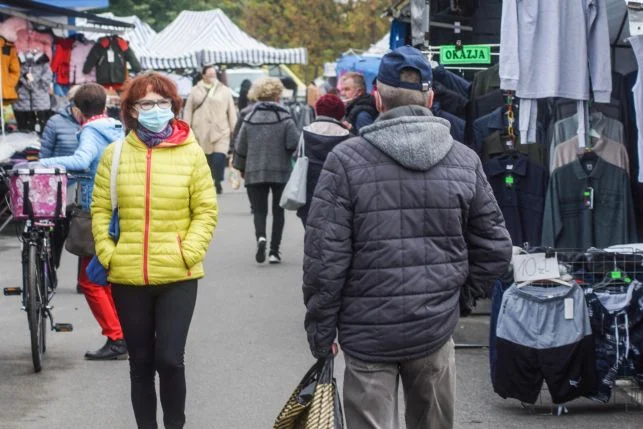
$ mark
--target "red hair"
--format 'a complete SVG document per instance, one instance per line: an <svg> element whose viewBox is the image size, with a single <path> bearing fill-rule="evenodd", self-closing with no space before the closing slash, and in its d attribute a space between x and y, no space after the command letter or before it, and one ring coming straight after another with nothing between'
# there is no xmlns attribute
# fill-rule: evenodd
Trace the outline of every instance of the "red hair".
<svg viewBox="0 0 643 429"><path fill-rule="evenodd" d="M132 130L137 128L138 123L137 119L132 116L132 112L135 108L135 103L143 98L150 92L155 92L164 97L172 101L172 110L176 117L180 113L183 103L182 99L178 93L176 84L170 79L156 72L149 72L137 76L128 82L121 97L121 114L122 120L128 130Z"/></svg>

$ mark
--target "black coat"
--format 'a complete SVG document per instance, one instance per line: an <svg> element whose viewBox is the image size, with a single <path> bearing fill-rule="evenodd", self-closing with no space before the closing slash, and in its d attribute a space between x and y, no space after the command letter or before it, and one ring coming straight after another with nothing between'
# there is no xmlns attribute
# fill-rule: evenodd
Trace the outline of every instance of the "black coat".
<svg viewBox="0 0 643 429"><path fill-rule="evenodd" d="M309 159L307 178L306 204L297 210L297 214L302 220L305 226L313 195L315 188L322 170L323 165L329 153L340 143L351 137L350 133L337 121L330 118L318 117L311 125L304 128L303 133L304 153ZM325 125L337 134L342 131L346 131L344 135L326 135L322 134Z"/></svg>
<svg viewBox="0 0 643 429"><path fill-rule="evenodd" d="M127 63L129 63L133 72L141 72L141 67L135 54L129 46L128 42L117 36L100 38L89 53L83 68L83 73L89 74L94 67L96 68L96 81L100 84L122 84L126 79L126 71Z"/></svg>
<svg viewBox="0 0 643 429"><path fill-rule="evenodd" d="M471 150L451 138L447 120L433 117L429 110L418 107L400 107L384 114L372 125L362 130L362 136L350 139L337 146L328 156L315 190L306 228L303 291L307 312L305 324L311 349L315 356L326 355L339 329L339 343L346 354L364 361L377 362L396 362L428 356L441 347L453 335L459 316L459 293L468 278L475 287L486 287L506 272L511 256L511 241L501 213L483 171L479 157Z"/></svg>

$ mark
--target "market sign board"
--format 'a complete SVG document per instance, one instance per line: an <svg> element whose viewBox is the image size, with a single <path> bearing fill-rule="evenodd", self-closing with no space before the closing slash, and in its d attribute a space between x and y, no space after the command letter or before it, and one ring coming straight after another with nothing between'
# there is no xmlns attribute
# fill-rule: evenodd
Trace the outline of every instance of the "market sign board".
<svg viewBox="0 0 643 429"><path fill-rule="evenodd" d="M488 45L465 45L459 48L454 45L445 45L440 47L440 63L444 65L459 65L482 64L486 65L491 63L491 47Z"/></svg>

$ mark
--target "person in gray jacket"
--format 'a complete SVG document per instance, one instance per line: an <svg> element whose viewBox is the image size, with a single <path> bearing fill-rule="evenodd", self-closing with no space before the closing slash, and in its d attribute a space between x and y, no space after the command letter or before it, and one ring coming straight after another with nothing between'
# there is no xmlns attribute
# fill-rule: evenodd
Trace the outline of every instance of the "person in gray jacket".
<svg viewBox="0 0 643 429"><path fill-rule="evenodd" d="M242 172L253 212L257 248L255 258L258 263L263 263L266 258L266 228L268 209L268 196L272 191L272 212L273 218L269 256L269 263L281 263L280 247L285 221L284 209L278 204L291 172L291 154L297 147L299 139L299 132L287 109L279 104L283 90L283 85L279 79L268 77L256 80L250 90L258 101L250 113L245 116L234 146L233 167Z"/></svg>
<svg viewBox="0 0 643 429"><path fill-rule="evenodd" d="M451 138L449 121L432 116L431 67L420 51L406 46L384 55L379 69L377 104L381 114L373 124L362 129L361 135L337 145L327 157L313 196L306 227L303 294L306 307L305 327L312 354L319 359L330 355L338 331L340 345L345 355L344 401L347 426L351 429L390 429L398 426L397 381L402 380L406 406L406 427L410 429L447 429L453 427L456 377L453 335L459 316L459 294L465 283L486 287L507 272L513 246L500 210L475 152Z"/></svg>

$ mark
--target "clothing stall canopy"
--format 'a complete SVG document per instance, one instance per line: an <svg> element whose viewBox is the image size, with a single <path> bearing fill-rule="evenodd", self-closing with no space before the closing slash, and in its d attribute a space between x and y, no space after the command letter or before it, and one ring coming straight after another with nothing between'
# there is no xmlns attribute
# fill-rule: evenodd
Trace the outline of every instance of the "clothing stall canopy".
<svg viewBox="0 0 643 429"><path fill-rule="evenodd" d="M201 12L189 11L182 11L176 19L163 30L151 38L139 55L142 66L149 69L173 69L196 68L209 64L240 64L251 65L274 64L307 64L307 53L305 48L279 49L270 47L249 36L236 25L219 9Z"/></svg>
<svg viewBox="0 0 643 429"><path fill-rule="evenodd" d="M108 8L110 4L109 0L39 0L40 3L71 9L82 10L101 9Z"/></svg>
<svg viewBox="0 0 643 429"><path fill-rule="evenodd" d="M130 16L120 17L108 12L108 13L97 14L100 17L120 21L134 25L134 27L127 30L123 33L121 37L128 41L130 46L138 56L141 51L143 51L144 47L151 38L158 33L149 25L136 16ZM89 40L95 41L102 37L110 35L99 29L95 32L85 32L84 35ZM77 24L85 23L84 18L77 19ZM92 27L89 23L88 26Z"/></svg>
<svg viewBox="0 0 643 429"><path fill-rule="evenodd" d="M17 0L0 0L0 14L22 18L31 22L49 27L53 29L67 29L79 31L94 30L99 26L105 31L107 31L111 34L118 34L123 33L126 29L135 27L135 25L124 22L101 17L90 13L51 5L33 1ZM87 28L80 25L59 22L57 19L61 17L78 18L84 18L93 28Z"/></svg>

